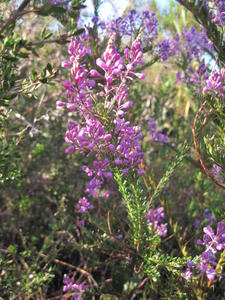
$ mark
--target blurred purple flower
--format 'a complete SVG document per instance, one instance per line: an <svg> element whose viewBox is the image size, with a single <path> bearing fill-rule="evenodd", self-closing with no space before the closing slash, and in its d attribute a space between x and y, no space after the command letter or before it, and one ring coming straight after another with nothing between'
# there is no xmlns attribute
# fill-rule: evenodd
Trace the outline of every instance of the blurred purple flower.
<svg viewBox="0 0 225 300"><path fill-rule="evenodd" d="M210 280L214 280L216 274L217 258L216 256L218 251L221 251L225 249L225 223L223 222L218 222L217 226L217 230L216 235L213 230L209 225L203 228L204 235L203 237L203 241L199 240L197 242L198 245L205 246L205 250L202 252L201 257L201 263L193 265L188 264L186 272L183 276L184 278L188 280L193 275L191 269L191 267L193 271L193 268L202 273L205 273L209 281ZM222 276L220 272L222 270L218 270L218 276Z"/></svg>
<svg viewBox="0 0 225 300"><path fill-rule="evenodd" d="M208 0L207 6L206 6L209 11L209 15L211 19L217 26L222 27L225 23L225 4L224 0Z"/></svg>
<svg viewBox="0 0 225 300"><path fill-rule="evenodd" d="M205 93L210 94L214 97L216 97L216 96L222 99L224 99L225 97L225 68L220 69L222 70L210 72L211 73L207 81L203 90Z"/></svg>
<svg viewBox="0 0 225 300"><path fill-rule="evenodd" d="M64 275L63 286L63 292L65 293L69 292L73 294L72 295L73 299L78 300L83 300L82 294L84 293L87 288L87 286L86 285L82 283L80 284L76 284L74 283L74 279L69 277L70 276Z"/></svg>
<svg viewBox="0 0 225 300"><path fill-rule="evenodd" d="M87 197L83 197L79 199L77 206L77 208L80 213L85 213L89 210L93 209L93 205L89 203L87 199L85 198Z"/></svg>
<svg viewBox="0 0 225 300"><path fill-rule="evenodd" d="M152 140L156 142L168 143L168 136L162 133L162 130L159 128L157 128L157 124L156 121L151 118L150 118L149 122L151 137Z"/></svg>
<svg viewBox="0 0 225 300"><path fill-rule="evenodd" d="M165 237L167 234L167 223L163 223L165 216L163 207L160 207L156 209L151 209L147 212L146 217L148 225L149 224L153 231L154 232L160 236L161 236Z"/></svg>

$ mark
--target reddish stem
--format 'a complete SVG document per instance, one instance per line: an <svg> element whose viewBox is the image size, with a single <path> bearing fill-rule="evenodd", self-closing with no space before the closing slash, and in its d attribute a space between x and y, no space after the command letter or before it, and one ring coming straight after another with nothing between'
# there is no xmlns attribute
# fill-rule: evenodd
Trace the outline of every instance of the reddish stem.
<svg viewBox="0 0 225 300"><path fill-rule="evenodd" d="M193 131L192 129L193 135L194 145L197 151L200 162L203 169L209 178L218 186L223 189L225 189L225 186L214 177L210 172L204 163L202 157L200 146L202 135L203 130L206 125L208 119L212 112L212 108L210 109L206 115L202 125L201 124L200 133L197 141L196 136L196 128L198 119L200 115L205 107L206 103L206 101L204 101L201 105L195 117L193 127Z"/></svg>

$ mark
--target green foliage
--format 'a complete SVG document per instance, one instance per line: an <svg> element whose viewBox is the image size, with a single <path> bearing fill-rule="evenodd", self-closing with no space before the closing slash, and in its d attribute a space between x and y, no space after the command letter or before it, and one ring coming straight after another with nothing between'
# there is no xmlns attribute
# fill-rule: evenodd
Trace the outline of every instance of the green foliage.
<svg viewBox="0 0 225 300"><path fill-rule="evenodd" d="M145 216L146 212L147 196L145 196L143 188L141 186L141 178L135 179L135 174L133 178L130 175L130 177L122 175L118 170L114 172L115 179L118 184L118 188L122 196L122 199L125 201L132 230L131 234L132 234L134 245L139 250L140 245L143 227L146 226Z"/></svg>
<svg viewBox="0 0 225 300"><path fill-rule="evenodd" d="M192 140L192 126L200 101L194 94L191 86L178 85L175 76L178 67L184 71L188 67L185 60L178 66L177 61L172 59L166 65L161 63L158 57L150 57L145 71L147 80L141 83L134 80L130 86L129 98L134 100L133 111L128 118L135 124L141 123L146 174L142 177L136 174L122 175L118 169L114 170L114 181L108 184L112 194L104 201L100 196L93 200L94 209L90 213L82 215L78 213L76 203L83 194L88 180L81 170L82 165L87 165L92 158L79 155L65 156L64 134L67 118L65 111L55 109L55 101L66 98L61 82L67 75L59 64L65 59L69 38L83 33L83 28L78 29L76 24L80 11L85 5L85 1L73 0L71 11L59 5L53 6L45 1L31 1L22 14L1 32L0 39L0 225L0 295L5 299L63 299L62 287L64 274L70 275L78 283L84 282L89 285L84 299L182 299L222 299L224 295L224 281L214 281L209 288L205 277L187 283L182 276L189 260L197 261L202 249L196 245L196 239L202 239L202 228L210 223L202 217L205 211L210 211L216 221L225 220L224 193L208 179L201 167ZM205 113L214 108L204 129L204 140L201 144L202 155L209 169L214 162L225 170L223 152L218 151L218 145L225 148L224 131L224 104L218 99L208 98ZM169 14L156 12L169 37L182 30L184 26L197 25L191 13L171 1ZM146 222L146 211L159 206L164 206L169 234L164 238L157 235ZM148 122L150 117L156 119L160 128L169 138L168 145L150 141ZM97 43L98 28L90 31L90 45L95 57L87 57L89 64L95 66L95 59L105 47L105 41ZM1 5L0 28L16 10L11 1L5 1ZM107 128L113 121L102 104L97 104L95 113L101 113ZM197 135L205 118L202 114L197 127ZM96 15L102 1L94 1ZM194 225L197 218L201 220L198 230ZM201 24L200 12L194 12ZM85 223L84 227L78 225L82 219ZM225 260L221 254L221 267ZM125 46L120 42L120 51ZM104 184L103 191L109 188Z"/></svg>
<svg viewBox="0 0 225 300"><path fill-rule="evenodd" d="M167 170L164 175L160 180L156 187L149 203L148 206L160 195L170 178L173 174L175 170L182 161L183 161L187 154L189 150L189 146L186 144L184 144L183 148L177 153L174 159L169 165Z"/></svg>

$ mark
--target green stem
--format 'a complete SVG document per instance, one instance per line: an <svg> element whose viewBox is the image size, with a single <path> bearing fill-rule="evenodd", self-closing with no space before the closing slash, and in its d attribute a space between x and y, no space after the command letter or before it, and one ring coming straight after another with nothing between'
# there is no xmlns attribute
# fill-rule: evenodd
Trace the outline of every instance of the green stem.
<svg viewBox="0 0 225 300"><path fill-rule="evenodd" d="M137 192L134 185L132 184L131 183L131 187L134 193L135 200L136 204L136 208L137 218L136 218L138 222L136 228L135 236L134 237L134 242L138 253L140 248L141 231L141 209L139 199L137 193Z"/></svg>

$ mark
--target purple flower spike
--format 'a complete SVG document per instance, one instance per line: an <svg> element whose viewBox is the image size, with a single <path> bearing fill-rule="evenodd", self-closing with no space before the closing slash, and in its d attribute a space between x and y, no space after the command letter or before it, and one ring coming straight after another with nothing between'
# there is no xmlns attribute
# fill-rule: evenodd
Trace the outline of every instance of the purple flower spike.
<svg viewBox="0 0 225 300"><path fill-rule="evenodd" d="M123 37L130 37L134 35L137 30L138 30L141 36L141 38L142 42L149 45L153 40L157 38L157 27L158 21L154 13L148 12L150 11L145 11L141 14L137 13L137 11L133 9L126 15L122 18L123 17L120 17L109 22L106 26L107 31L111 34L115 33L122 38ZM125 56L127 56L128 55L126 51Z"/></svg>
<svg viewBox="0 0 225 300"><path fill-rule="evenodd" d="M72 38L68 50L71 59L63 62L63 67L71 67L72 78L63 82L65 88L67 93L67 102L58 102L58 107L66 107L78 121L69 121L65 139L68 146L65 153L69 154L78 151L82 154L94 158L93 167L83 166L83 171L90 177L90 181L85 191L89 196L94 198L101 197L108 197L108 192L101 191L105 183L113 178L111 170L113 165L117 165L123 174L132 170L137 172L143 175L143 171L138 167L142 162L144 154L141 150L141 144L142 136L140 126L133 126L126 119L127 112L134 102L128 99L128 81L136 79L144 79L145 74L135 72L136 67L143 64L143 56L142 43L139 37L132 42L130 49L125 49L125 60L117 50L115 45L116 35L117 34L113 33L103 54L96 61L97 69L88 70L88 64L85 63L86 56L90 54L90 49L86 46L88 41L87 37ZM80 199L77 207L80 212L83 213L92 208L85 197ZM113 122L109 126L105 116L112 115ZM93 21L99 23L98 18ZM91 79L96 76L96 81Z"/></svg>

